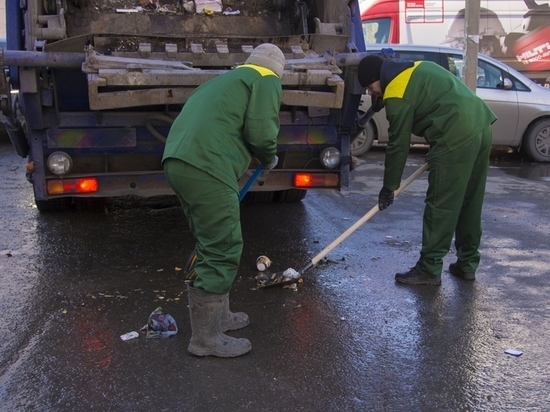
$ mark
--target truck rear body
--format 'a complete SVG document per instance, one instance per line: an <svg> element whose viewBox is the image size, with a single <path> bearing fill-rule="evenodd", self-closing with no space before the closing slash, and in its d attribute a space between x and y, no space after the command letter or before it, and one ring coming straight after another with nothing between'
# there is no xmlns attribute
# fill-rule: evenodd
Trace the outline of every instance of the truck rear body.
<svg viewBox="0 0 550 412"><path fill-rule="evenodd" d="M19 154L28 158L27 171L39 209L47 210L65 205L66 199L99 198L128 195L151 196L173 193L164 178L161 162L165 139L171 124L194 89L206 81L244 62L254 47L264 42L274 43L282 49L286 56L278 145L279 166L251 190L266 199L300 200L306 189L339 189L348 185L351 167L350 139L363 89L357 84L356 69L364 50L357 2L340 1L223 1L223 9L233 14L191 12L182 8L192 2L161 6L157 3L148 3L145 9L122 3L69 2L28 0L25 4L15 0L7 0L8 28L7 48L1 56L7 69L3 84L3 110L7 118L7 130Z"/></svg>

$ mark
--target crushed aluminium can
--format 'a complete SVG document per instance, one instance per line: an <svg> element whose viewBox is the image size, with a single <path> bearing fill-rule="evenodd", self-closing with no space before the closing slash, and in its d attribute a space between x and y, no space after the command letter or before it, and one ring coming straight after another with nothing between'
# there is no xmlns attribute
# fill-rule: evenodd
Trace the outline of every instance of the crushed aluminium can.
<svg viewBox="0 0 550 412"><path fill-rule="evenodd" d="M271 261L267 256L261 255L256 260L256 266L259 271L263 271L267 269L271 265Z"/></svg>

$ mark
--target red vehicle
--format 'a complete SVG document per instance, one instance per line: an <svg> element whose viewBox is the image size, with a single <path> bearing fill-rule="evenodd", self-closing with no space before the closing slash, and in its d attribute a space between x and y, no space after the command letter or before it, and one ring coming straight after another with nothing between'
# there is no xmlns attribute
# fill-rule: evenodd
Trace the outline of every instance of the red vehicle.
<svg viewBox="0 0 550 412"><path fill-rule="evenodd" d="M540 4L533 0L481 0L479 42L480 52L500 60L541 84L550 87L550 8L548 3ZM366 43L375 43L446 45L462 49L464 42L465 0L443 0L437 1L415 0L366 0L361 3L361 17Z"/></svg>

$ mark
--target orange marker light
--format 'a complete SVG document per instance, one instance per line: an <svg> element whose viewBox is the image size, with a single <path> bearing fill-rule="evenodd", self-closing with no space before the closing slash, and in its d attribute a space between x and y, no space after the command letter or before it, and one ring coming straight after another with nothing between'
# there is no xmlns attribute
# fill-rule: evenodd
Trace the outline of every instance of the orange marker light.
<svg viewBox="0 0 550 412"><path fill-rule="evenodd" d="M63 182L58 180L54 180L56 181L48 181L47 184L47 191L49 195L54 195L63 194L64 192Z"/></svg>

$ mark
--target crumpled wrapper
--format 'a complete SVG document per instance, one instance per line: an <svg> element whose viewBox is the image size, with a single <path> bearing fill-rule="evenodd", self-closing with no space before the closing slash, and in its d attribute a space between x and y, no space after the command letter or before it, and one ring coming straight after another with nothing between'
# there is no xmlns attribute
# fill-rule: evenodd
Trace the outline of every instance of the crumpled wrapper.
<svg viewBox="0 0 550 412"><path fill-rule="evenodd" d="M158 307L153 311L149 317L148 323L141 328L141 331L146 333L146 338L154 338L158 339L163 338L167 338L174 335L178 333L178 328L176 323L174 319L171 315L163 313L162 307Z"/></svg>

